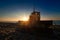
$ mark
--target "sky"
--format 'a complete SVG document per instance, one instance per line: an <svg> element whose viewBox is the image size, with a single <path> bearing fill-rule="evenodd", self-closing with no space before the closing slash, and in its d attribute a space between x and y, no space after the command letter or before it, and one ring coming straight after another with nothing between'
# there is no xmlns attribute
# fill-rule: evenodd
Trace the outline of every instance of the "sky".
<svg viewBox="0 0 60 40"><path fill-rule="evenodd" d="M33 11L33 7L35 7L35 10L40 12L41 16L41 20L60 20L60 0L0 0L0 21L16 21L20 20L24 17L29 18L29 16Z"/></svg>

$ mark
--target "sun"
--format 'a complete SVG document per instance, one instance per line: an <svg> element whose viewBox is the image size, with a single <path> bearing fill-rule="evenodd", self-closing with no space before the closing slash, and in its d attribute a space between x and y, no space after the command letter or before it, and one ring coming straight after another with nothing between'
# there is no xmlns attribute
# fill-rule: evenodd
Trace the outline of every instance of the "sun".
<svg viewBox="0 0 60 40"><path fill-rule="evenodd" d="M28 18L27 17L23 17L22 20L23 21L28 21Z"/></svg>
<svg viewBox="0 0 60 40"><path fill-rule="evenodd" d="M23 17L22 16L20 20L23 21L28 21L30 19L28 17L24 16Z"/></svg>

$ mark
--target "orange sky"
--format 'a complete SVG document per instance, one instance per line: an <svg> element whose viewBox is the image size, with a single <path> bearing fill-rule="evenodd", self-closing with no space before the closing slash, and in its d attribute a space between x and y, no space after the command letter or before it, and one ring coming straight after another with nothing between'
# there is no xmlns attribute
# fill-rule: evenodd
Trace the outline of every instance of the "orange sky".
<svg viewBox="0 0 60 40"><path fill-rule="evenodd" d="M0 21L15 21L22 20L20 21L24 20L23 21L27 19L28 21L28 17L21 17L19 18L0 18ZM60 20L60 18L47 18L41 17L41 20Z"/></svg>

